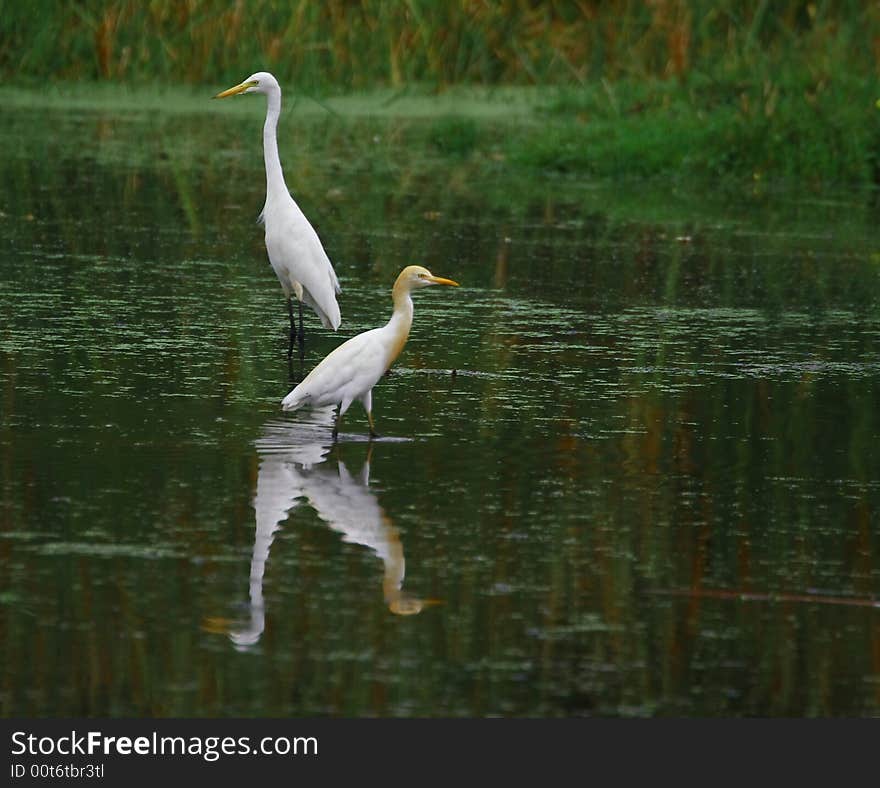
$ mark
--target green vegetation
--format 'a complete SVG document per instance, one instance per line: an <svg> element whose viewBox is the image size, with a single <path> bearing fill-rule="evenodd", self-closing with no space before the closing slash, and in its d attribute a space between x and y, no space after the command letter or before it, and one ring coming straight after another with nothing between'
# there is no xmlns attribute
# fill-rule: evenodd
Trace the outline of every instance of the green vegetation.
<svg viewBox="0 0 880 788"><path fill-rule="evenodd" d="M625 0L533 3L528 0L434 2L430 0L297 1L251 0L246 3L213 3L202 0L135 2L128 0L56 3L52 0L39 0L27 4L3 2L0 17L0 67L5 75L35 79L214 82L240 78L242 69L266 67L288 83L295 80L309 90L356 89L426 83L442 87L457 84L568 84L658 78L685 80L695 75L752 80L786 70L803 71L821 80L852 69L864 75L875 73L880 12L876 5L852 0L834 2L699 0Z"/></svg>
<svg viewBox="0 0 880 788"><path fill-rule="evenodd" d="M789 81L763 85L721 86L695 80L687 87L662 83L650 85L620 85L610 98L597 89L562 90L548 109L560 117L546 132L515 148L517 158L526 163L563 170L585 171L598 175L652 175L669 174L703 177L731 176L735 179L796 178L817 184L836 183L871 183L876 177L880 143L880 113L875 106L874 83L858 78L841 77L835 84L814 93L806 81L792 76Z"/></svg>
<svg viewBox="0 0 880 788"><path fill-rule="evenodd" d="M811 185L875 183L880 159L880 110L876 109L880 5L856 2L658 0L649 3L632 0L534 3L518 0L491 3L459 2L269 2L233 3L110 0L61 4L45 1L25 4L0 3L0 75L20 87L86 81L170 87L182 84L228 86L256 68L270 68L292 92L325 100L332 95L379 91L382 100L370 102L384 114L402 108L401 102L477 85L491 93L500 86L530 87L535 120L501 134L500 154L515 164L605 177L644 176L756 179L806 179ZM478 122L444 121L431 141L441 150L467 156L488 132ZM454 109L455 114L469 114L474 106Z"/></svg>

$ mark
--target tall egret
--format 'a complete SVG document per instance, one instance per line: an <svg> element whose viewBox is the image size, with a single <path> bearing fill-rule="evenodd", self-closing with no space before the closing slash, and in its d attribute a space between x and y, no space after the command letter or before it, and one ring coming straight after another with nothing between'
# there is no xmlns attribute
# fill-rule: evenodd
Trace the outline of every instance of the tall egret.
<svg viewBox="0 0 880 788"><path fill-rule="evenodd" d="M281 284L287 300L290 323L290 346L288 355L292 357L293 347L297 334L291 297L296 296L299 309L299 346L301 359L304 351L303 301L314 310L325 328L337 329L342 319L336 296L341 290L336 274L316 232L292 197L286 185L279 157L276 131L281 108L281 89L275 77L269 72L257 72L239 84L218 94L213 98L224 98L240 94L261 93L267 96L267 110L263 133L263 144L266 175L266 201L259 219L265 225L265 241L271 265Z"/></svg>
<svg viewBox="0 0 880 788"><path fill-rule="evenodd" d="M393 311L391 318L385 326L358 334L335 349L318 364L282 401L282 410L289 411L305 406L316 407L338 404L338 413L333 432L335 438L344 415L354 400L358 400L363 404L369 420L371 437L376 437L372 415L372 389L389 368L405 346L413 320L413 303L410 295L413 290L432 285L458 286L457 282L435 276L422 266L408 266L401 271L392 289Z"/></svg>

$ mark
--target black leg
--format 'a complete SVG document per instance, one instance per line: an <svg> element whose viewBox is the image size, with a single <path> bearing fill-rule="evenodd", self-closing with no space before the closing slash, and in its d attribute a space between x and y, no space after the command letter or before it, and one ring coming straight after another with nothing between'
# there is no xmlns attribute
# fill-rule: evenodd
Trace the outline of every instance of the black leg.
<svg viewBox="0 0 880 788"><path fill-rule="evenodd" d="M289 382L294 385L300 383L303 378L303 371L302 360L300 360L297 370L294 367L294 362L290 353L288 356L288 362Z"/></svg>
<svg viewBox="0 0 880 788"><path fill-rule="evenodd" d="M339 428L341 425L342 420L341 409L341 405L337 407L337 408L332 435L334 442L338 439Z"/></svg>
<svg viewBox="0 0 880 788"><path fill-rule="evenodd" d="M288 359L292 358L294 345L297 339L296 326L291 298L288 298L287 302L288 306L289 319L290 323L289 345L288 352Z"/></svg>
<svg viewBox="0 0 880 788"><path fill-rule="evenodd" d="M304 358L304 337L303 314L303 305L301 301L298 302L299 320L299 349L300 361L302 362Z"/></svg>

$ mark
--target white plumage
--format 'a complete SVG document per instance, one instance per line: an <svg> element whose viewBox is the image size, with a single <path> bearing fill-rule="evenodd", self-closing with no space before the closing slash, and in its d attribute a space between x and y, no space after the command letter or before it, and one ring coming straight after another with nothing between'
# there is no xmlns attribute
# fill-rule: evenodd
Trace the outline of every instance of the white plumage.
<svg viewBox="0 0 880 788"><path fill-rule="evenodd" d="M339 409L334 432L336 436L343 416L354 401L359 400L366 410L370 425L370 434L375 435L372 414L372 389L389 368L402 350L407 340L413 317L413 304L410 295L412 290L435 284L458 286L454 281L437 277L421 266L408 266L399 274L392 290L394 309L390 320L385 326L358 334L335 349L318 364L301 383L282 400L283 410L295 410L304 406L315 407L337 405Z"/></svg>
<svg viewBox="0 0 880 788"><path fill-rule="evenodd" d="M273 201L267 200L262 216L265 226L265 241L270 262L288 299L293 296L314 310L325 328L338 329L341 322L341 314L335 295L341 291L337 277L316 233L293 199L288 193L289 205L282 199Z"/></svg>
<svg viewBox="0 0 880 788"><path fill-rule="evenodd" d="M223 98L244 93L261 93L267 96L267 110L263 133L264 158L266 174L266 201L259 219L265 224L265 240L270 263L278 278L287 299L291 326L291 355L296 333L291 299L295 296L299 304L300 331L299 336L301 353L303 346L302 306L303 302L315 311L325 328L337 329L342 319L335 295L341 291L336 274L317 234L291 195L285 182L277 146L277 126L281 108L281 89L275 77L267 72L257 72L240 84L218 94L214 98Z"/></svg>

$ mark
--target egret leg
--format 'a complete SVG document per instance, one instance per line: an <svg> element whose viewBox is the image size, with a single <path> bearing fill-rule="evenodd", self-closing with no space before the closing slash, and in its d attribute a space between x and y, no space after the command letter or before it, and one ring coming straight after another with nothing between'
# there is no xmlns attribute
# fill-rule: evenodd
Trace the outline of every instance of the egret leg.
<svg viewBox="0 0 880 788"><path fill-rule="evenodd" d="M297 339L296 326L293 311L292 301L290 297L287 300L290 325L288 357L288 359L292 358L294 345Z"/></svg>
<svg viewBox="0 0 880 788"><path fill-rule="evenodd" d="M289 383L296 385L303 380L303 362L301 358L297 369L295 370L292 357L289 353L288 358L288 363Z"/></svg>
<svg viewBox="0 0 880 788"><path fill-rule="evenodd" d="M337 408L336 417L334 423L334 427L332 433L332 437L335 442L338 438L339 426L340 428L342 420L341 405Z"/></svg>
<svg viewBox="0 0 880 788"><path fill-rule="evenodd" d="M372 415L372 390L369 390L361 396L361 401L368 418L370 428L369 435L371 439L379 437L374 428L374 423Z"/></svg>
<svg viewBox="0 0 880 788"><path fill-rule="evenodd" d="M302 301L298 301L299 325L299 349L300 361L302 362L304 358L304 337L303 314L303 306Z"/></svg>

